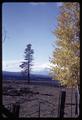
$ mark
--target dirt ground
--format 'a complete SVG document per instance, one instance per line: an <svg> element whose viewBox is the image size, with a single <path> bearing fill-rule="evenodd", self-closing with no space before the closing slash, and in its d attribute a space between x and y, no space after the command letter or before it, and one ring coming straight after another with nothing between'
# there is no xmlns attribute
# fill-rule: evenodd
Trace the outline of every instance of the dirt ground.
<svg viewBox="0 0 82 120"><path fill-rule="evenodd" d="M50 117L48 118L52 117L55 118L59 116L58 114L59 104L59 98L61 91L61 89L59 87L51 86L48 85L48 86L37 84L39 85L34 84L30 84L28 85L26 81L18 81L12 80L14 81L7 80L5 81L3 81L3 103L9 110L12 106L12 104L17 102L20 103L20 112L19 117L45 117L46 118ZM65 89L66 91L66 98L65 102L64 117L68 117L72 118L71 117L75 118L78 116L76 115L75 114L75 89L73 89L72 98L72 109L71 106L71 88L67 88ZM40 110L39 108L40 106Z"/></svg>

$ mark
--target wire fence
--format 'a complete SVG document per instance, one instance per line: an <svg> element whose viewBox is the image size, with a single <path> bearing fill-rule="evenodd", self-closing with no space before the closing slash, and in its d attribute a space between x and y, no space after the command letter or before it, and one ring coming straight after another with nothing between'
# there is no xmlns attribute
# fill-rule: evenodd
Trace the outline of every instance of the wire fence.
<svg viewBox="0 0 82 120"><path fill-rule="evenodd" d="M34 103L31 105L30 104L31 111L29 112L28 110L27 115L29 117L31 117L36 114L36 117L40 117L38 118L48 116L48 113L52 118L52 116L55 117L61 117L63 118L65 113L66 114L67 114L65 110L65 108L70 106L71 108L72 109L73 109L73 105L75 108L75 115L79 116L78 109L78 104L79 104L77 100L77 94L75 94L75 103L67 102L66 102L65 98L66 100L66 91L61 91L61 94L59 94L58 103L54 103L54 104L48 100L47 99L43 99L39 97L38 99L38 97L34 98L26 97L24 99L24 95L21 99L19 95L19 100L15 101L17 102L13 104L15 105L11 104L13 103L9 104L5 104L5 107L12 112L12 111L15 112L17 111L13 109L16 109L17 107L17 103L18 103L20 107L19 108L18 113L17 113L20 118L20 113L21 115L20 111L22 108L22 106L20 105L25 104L26 101L27 104L27 109L29 109L28 105L32 102ZM55 97L51 94L45 94L37 92L34 92L29 95L32 96L32 94L35 95L45 96L50 97L48 96L52 97L53 100L54 98ZM72 111L71 115L72 117L73 112L74 111ZM15 106L15 108L13 107L12 106Z"/></svg>

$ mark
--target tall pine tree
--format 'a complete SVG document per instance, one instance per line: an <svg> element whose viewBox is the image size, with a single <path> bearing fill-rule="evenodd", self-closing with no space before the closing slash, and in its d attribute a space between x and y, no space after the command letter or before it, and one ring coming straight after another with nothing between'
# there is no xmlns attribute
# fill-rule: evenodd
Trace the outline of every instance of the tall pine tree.
<svg viewBox="0 0 82 120"><path fill-rule="evenodd" d="M77 2L65 2L67 3L63 3L63 4L60 9L61 9L60 15L58 17L58 25L55 31L54 30L54 34L55 34L57 38L56 43L56 47L53 52L53 55L51 59L52 66L51 69L51 74L52 74L54 79L56 79L60 81L62 85L73 86L78 85L76 84L80 84L80 40L79 36L80 30L80 4Z"/></svg>
<svg viewBox="0 0 82 120"><path fill-rule="evenodd" d="M24 62L21 62L23 63L19 66L23 69L22 71L25 77L26 75L28 78L28 83L30 83L30 75L31 69L33 58L33 54L34 52L32 48L31 50L31 46L33 45L29 44L28 44L26 48L24 54L25 52L25 57Z"/></svg>

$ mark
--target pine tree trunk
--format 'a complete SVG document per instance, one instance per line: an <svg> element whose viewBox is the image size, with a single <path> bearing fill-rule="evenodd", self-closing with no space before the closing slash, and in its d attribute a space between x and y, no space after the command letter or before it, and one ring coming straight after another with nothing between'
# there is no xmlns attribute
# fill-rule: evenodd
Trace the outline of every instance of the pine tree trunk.
<svg viewBox="0 0 82 120"><path fill-rule="evenodd" d="M30 82L30 71L29 67L30 67L28 62L28 85Z"/></svg>

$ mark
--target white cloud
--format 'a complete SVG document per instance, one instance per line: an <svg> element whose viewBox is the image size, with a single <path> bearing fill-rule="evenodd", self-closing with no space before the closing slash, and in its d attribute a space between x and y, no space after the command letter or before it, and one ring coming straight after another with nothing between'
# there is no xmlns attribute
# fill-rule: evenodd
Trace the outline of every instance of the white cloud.
<svg viewBox="0 0 82 120"><path fill-rule="evenodd" d="M29 4L37 6L35 5L45 5L47 3L43 2L29 2Z"/></svg>
<svg viewBox="0 0 82 120"><path fill-rule="evenodd" d="M33 71L37 71L42 70L46 68L50 68L49 63L38 63L40 64L35 64L33 67Z"/></svg>
<svg viewBox="0 0 82 120"><path fill-rule="evenodd" d="M10 60L8 61L3 61L2 64L2 69L5 71L21 71L21 68L19 66L23 60ZM38 71L48 68L50 68L50 63L48 62L44 63L36 63L32 66L33 70L32 68L33 71Z"/></svg>
<svg viewBox="0 0 82 120"><path fill-rule="evenodd" d="M58 2L56 3L57 7L60 7L64 4L62 2Z"/></svg>
<svg viewBox="0 0 82 120"><path fill-rule="evenodd" d="M19 65L21 64L22 60L9 60L7 61L3 61L2 64L2 69L5 71L20 71Z"/></svg>

